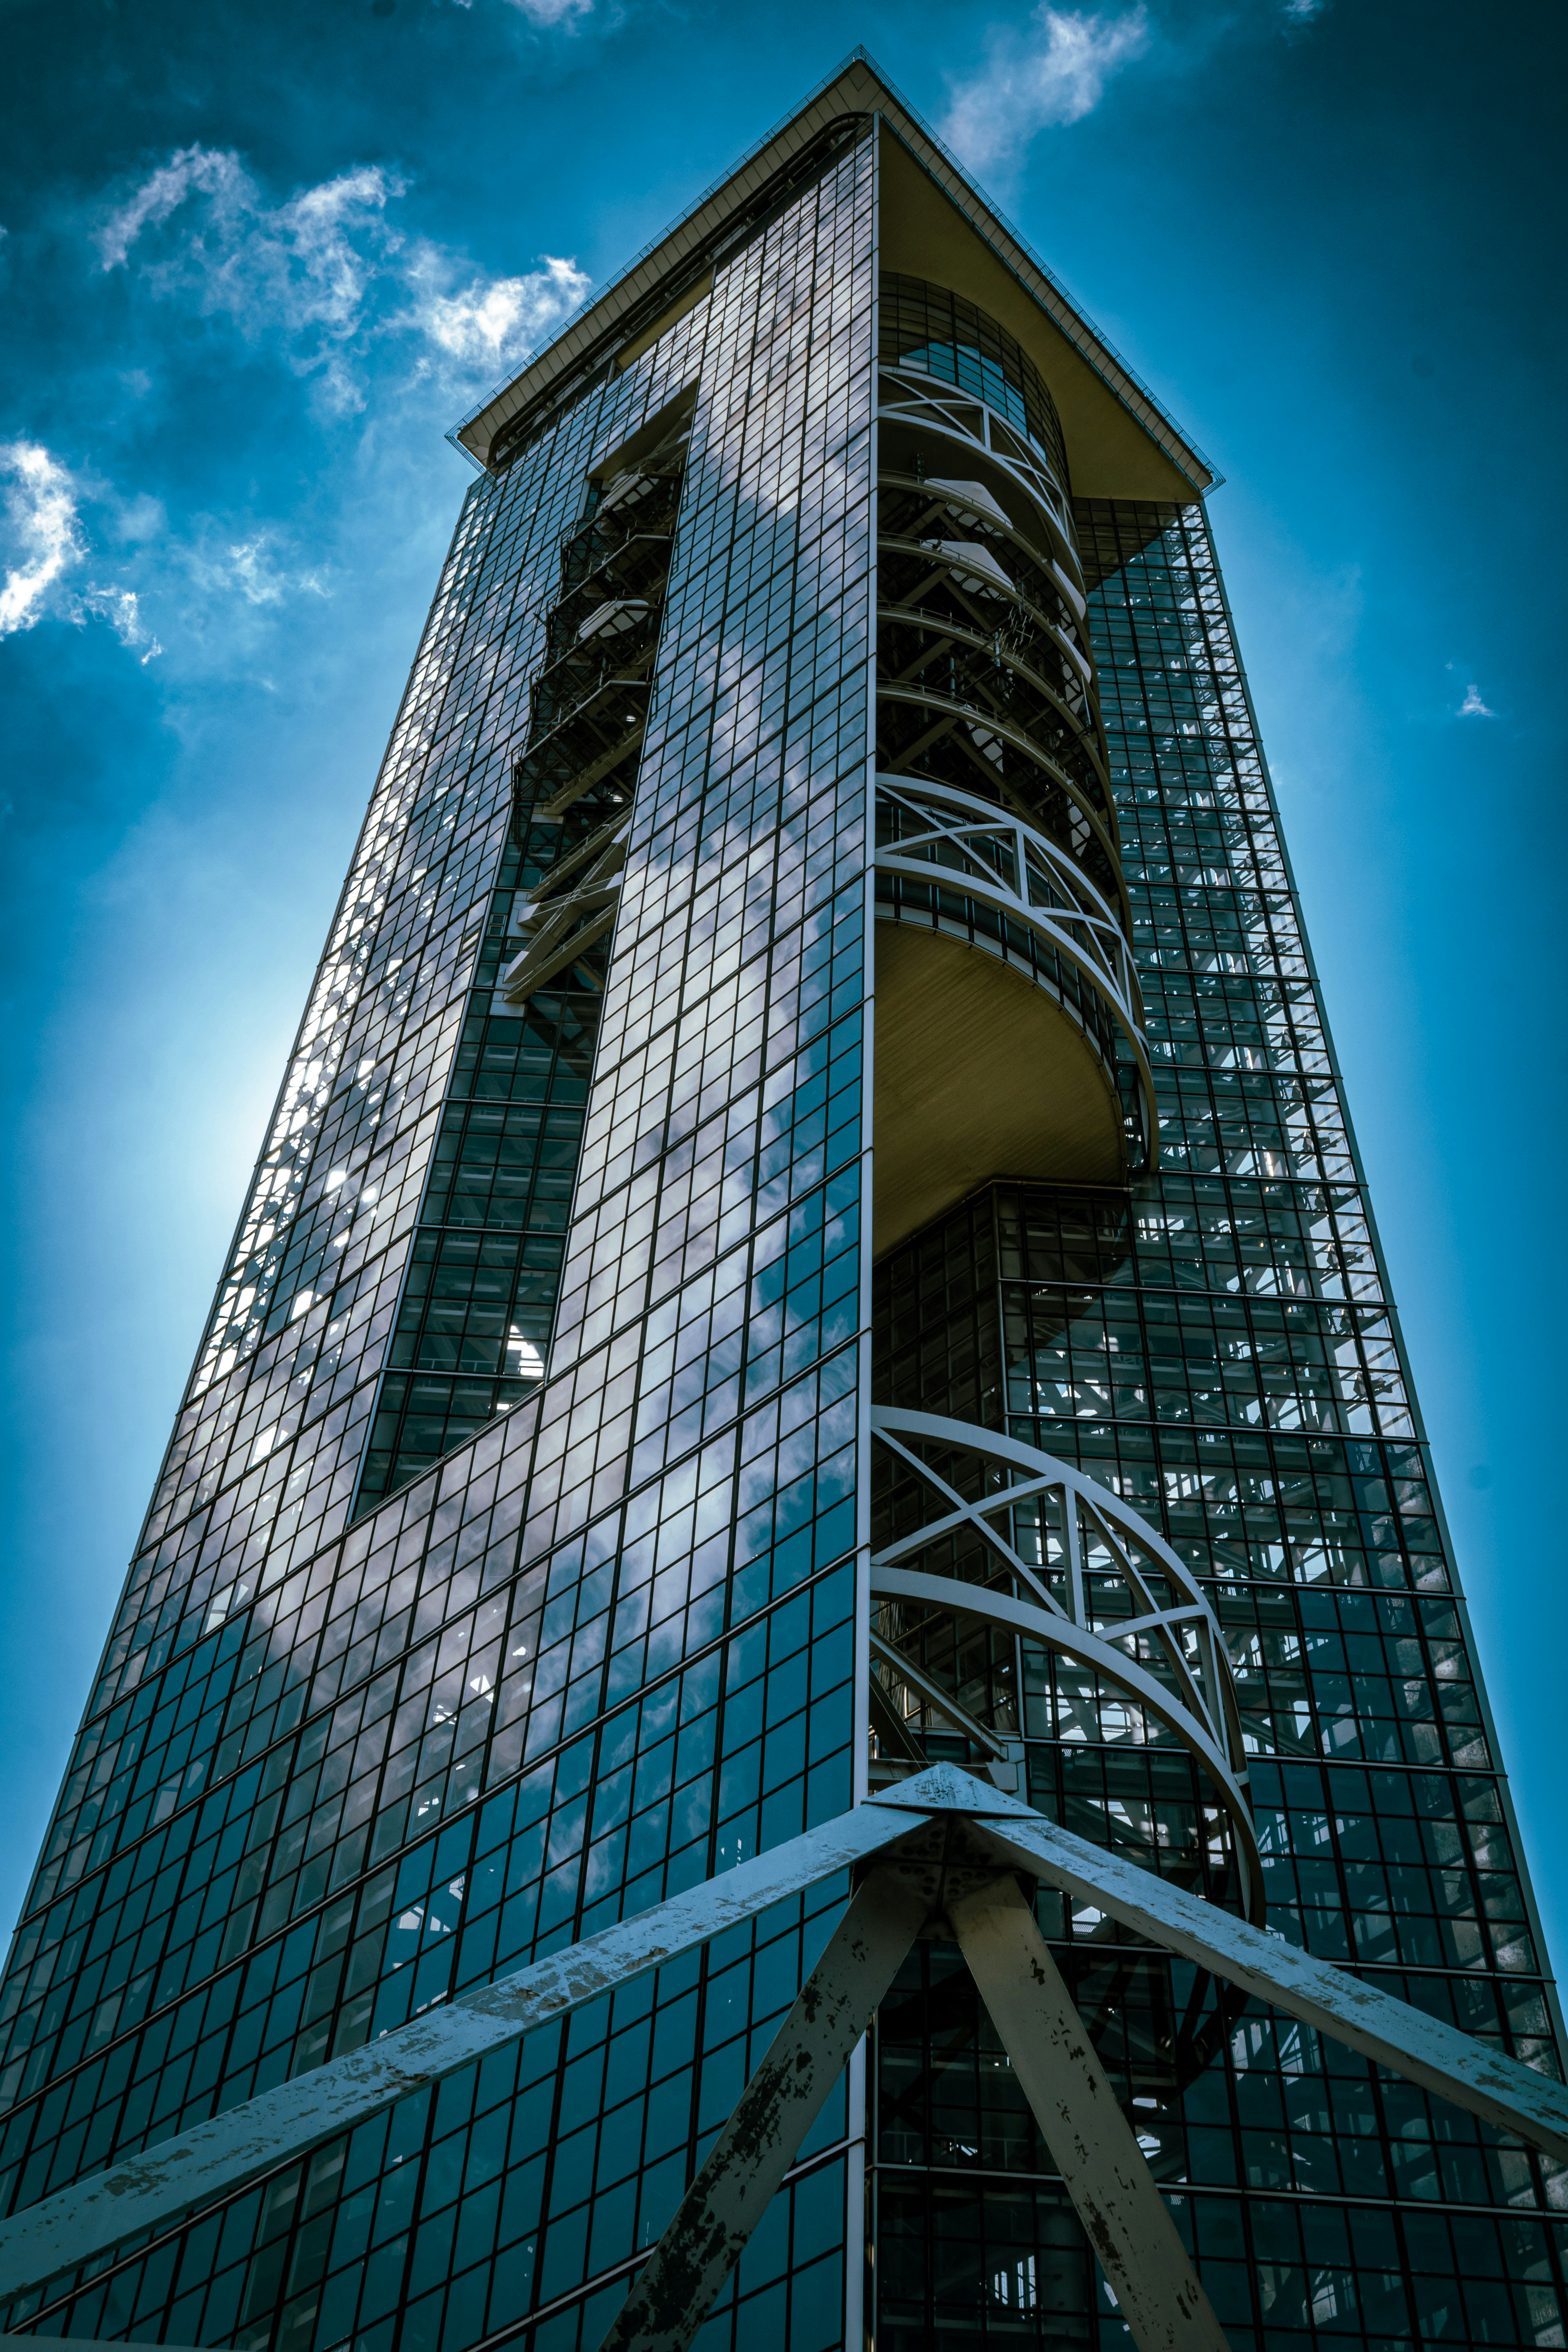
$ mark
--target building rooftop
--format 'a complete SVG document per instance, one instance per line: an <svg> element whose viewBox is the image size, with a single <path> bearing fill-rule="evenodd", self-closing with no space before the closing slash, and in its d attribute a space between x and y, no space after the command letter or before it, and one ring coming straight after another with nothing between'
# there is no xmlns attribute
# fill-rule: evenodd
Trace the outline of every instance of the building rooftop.
<svg viewBox="0 0 1568 2352"><path fill-rule="evenodd" d="M997 318L1030 352L1049 383L1062 420L1078 494L1187 503L1220 479L1194 445L1069 297L1044 263L986 200L864 51L858 51L589 302L548 346L462 419L448 436L481 467L500 463L606 366L627 364L706 292L714 267L789 199L795 186L868 118L878 118L884 135L881 236L884 265L951 285Z"/></svg>

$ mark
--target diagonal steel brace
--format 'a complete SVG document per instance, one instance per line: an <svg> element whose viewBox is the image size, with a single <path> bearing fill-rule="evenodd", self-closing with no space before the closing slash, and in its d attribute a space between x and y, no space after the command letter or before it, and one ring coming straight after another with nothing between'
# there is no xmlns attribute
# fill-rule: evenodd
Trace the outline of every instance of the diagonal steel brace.
<svg viewBox="0 0 1568 2352"><path fill-rule="evenodd" d="M84 2263L96 2253L228 2194L291 2157L303 2156L410 2095L757 1915L909 1835L917 1825L908 1815L863 1806L570 1948L468 1993L371 2042L57 2193L0 2224L0 2301Z"/></svg>
<svg viewBox="0 0 1568 2352"><path fill-rule="evenodd" d="M606 2336L601 2352L685 2352L753 2231L928 1915L925 1892L895 1871L878 1867L861 1886Z"/></svg>
<svg viewBox="0 0 1568 2352"><path fill-rule="evenodd" d="M972 1974L1139 2352L1228 2352L1227 2342L1194 2272L1163 2200L1016 1880L1005 1874L948 1901L948 1916Z"/></svg>
<svg viewBox="0 0 1568 2352"><path fill-rule="evenodd" d="M41 2284L110 2247L206 2205L571 2011L943 1819L968 1821L985 1843L990 1867L1021 1870L1100 1907L1154 1944L1190 1958L1435 2093L1558 2158L1568 2158L1568 2090L1482 2044L1056 1826L1027 1807L950 1766L930 1768L843 1816L635 1918L458 1999L364 2046L77 2184L0 2223L0 2300Z"/></svg>

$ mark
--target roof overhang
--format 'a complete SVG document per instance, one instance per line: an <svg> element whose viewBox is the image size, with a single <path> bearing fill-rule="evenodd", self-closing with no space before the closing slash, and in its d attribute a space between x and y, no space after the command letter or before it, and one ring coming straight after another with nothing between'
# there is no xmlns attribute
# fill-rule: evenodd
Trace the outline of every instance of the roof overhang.
<svg viewBox="0 0 1568 2352"><path fill-rule="evenodd" d="M629 360L702 295L713 267L751 236L797 181L870 118L879 117L884 133L882 236L885 264L954 286L1008 327L1040 365L1060 409L1075 487L1080 495L1184 501L1207 492L1219 477L1014 230L993 210L924 124L862 52L858 52L582 310L542 352L462 421L450 436L479 464L489 467L528 438L605 368Z"/></svg>

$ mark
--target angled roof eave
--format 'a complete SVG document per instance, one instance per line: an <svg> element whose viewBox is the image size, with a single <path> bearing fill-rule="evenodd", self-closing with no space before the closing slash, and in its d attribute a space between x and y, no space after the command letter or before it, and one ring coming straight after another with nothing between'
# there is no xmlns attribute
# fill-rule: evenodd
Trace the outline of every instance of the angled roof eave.
<svg viewBox="0 0 1568 2352"><path fill-rule="evenodd" d="M769 184L846 115L879 115L996 257L1043 310L1100 381L1201 497L1221 478L1185 434L1073 301L1038 257L983 197L924 122L891 86L864 50L858 50L789 117L763 138L674 226L645 248L621 274L597 293L548 346L459 422L448 436L482 467L489 466L499 436L531 410L543 418L569 393L611 361L667 301L723 253L723 230L737 214L748 215Z"/></svg>

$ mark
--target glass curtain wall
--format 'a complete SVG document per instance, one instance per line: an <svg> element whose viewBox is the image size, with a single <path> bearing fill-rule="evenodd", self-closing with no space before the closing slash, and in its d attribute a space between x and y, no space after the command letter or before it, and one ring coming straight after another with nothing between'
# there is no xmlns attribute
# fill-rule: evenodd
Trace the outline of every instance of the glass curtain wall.
<svg viewBox="0 0 1568 2352"><path fill-rule="evenodd" d="M853 124L715 268L711 293L630 366L608 371L468 499L229 1278L10 1966L1 2168L11 2209L359 2042L459 1990L640 1909L849 1805L855 1793L857 1456L874 149ZM49 2334L363 2352L594 2345L830 1929L847 1889L833 1884L173 2230L11 2305L0 2325ZM591 1086L584 1091L594 997L580 963L517 1017L495 986L515 948L513 893L537 881L540 824L509 835L511 772L561 584L561 539L580 521L604 457L683 400L694 418ZM704 2341L842 2342L849 2215L860 2222L858 2110L847 2084L830 2105ZM491 1412L476 1436L344 1528L382 1369L367 1501ZM555 1342L542 1386L529 1360L558 1291ZM569 1223L559 1180L569 1153L579 1170Z"/></svg>
<svg viewBox="0 0 1568 2352"><path fill-rule="evenodd" d="M1003 1431L1081 1467L1162 1528L1209 1594L1233 1651L1272 1922L1325 1957L1537 2064L1555 2066L1554 2011L1483 1701L1205 521L1201 508L1079 501L1049 390L1019 343L961 295L890 271L877 284L877 144L869 117L841 118L697 258L710 282L647 349L633 343L516 436L464 509L0 1993L0 2188L10 2211L843 1811L867 1785L864 1365L881 1398ZM195 2221L118 2251L0 2311L0 2330L233 2346L237 2352L591 2352L842 1908L834 1883L289 2165ZM1122 1937L1092 1910L1043 1899L1039 1915L1237 2352L1563 2344L1563 2181L1504 2137ZM882 760L908 798L1023 793L1068 914L1124 958L1124 913L1149 1023L1156 1136L1140 1042L1110 1024L1097 1046L1131 1186L1016 1181L1005 1167L924 1231L868 1263L863 1097L873 656L885 704ZM963 1968L922 1941L700 2341L1121 2346L1121 2324ZM1181 1748L1025 1643L954 1635L921 1663L1022 1747L1026 1793L1044 1811L1229 1900L1223 1834ZM984 405L987 452L1047 488L1063 565L1038 563L983 482L929 477L922 404ZM666 516L640 538L607 522L634 459L680 446ZM580 852L600 895L565 961L540 951ZM881 429L881 557L873 547L873 420L879 349L900 415ZM926 1756L978 1763L950 1719L910 1717Z"/></svg>
<svg viewBox="0 0 1568 2352"><path fill-rule="evenodd" d="M1529 2063L1559 2071L1552 2001L1501 1776L1204 510L1079 501L1077 519L1159 1108L1159 1162L1126 1193L995 1184L880 1264L876 1276L876 1394L889 1402L984 1423L1080 1466L1159 1525L1205 1585L1237 1662L1272 1929ZM1182 1965L1149 1953L1089 1908L1046 1898L1039 1916L1237 2352L1415 2342L1545 2347L1563 2343L1566 2182L1552 2161ZM935 1944L911 1958L880 2019L876 2183L882 2352L1018 2341L1121 2345L1127 2340L956 1950ZM1025 1736L1030 1801L1079 1833L1164 1869L1208 1839L1187 1760L1131 1711L1121 1731L1040 1649L1002 1660L984 1635L930 1662L943 1685ZM927 1752L961 1750L933 1716Z"/></svg>

